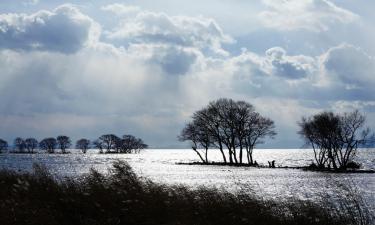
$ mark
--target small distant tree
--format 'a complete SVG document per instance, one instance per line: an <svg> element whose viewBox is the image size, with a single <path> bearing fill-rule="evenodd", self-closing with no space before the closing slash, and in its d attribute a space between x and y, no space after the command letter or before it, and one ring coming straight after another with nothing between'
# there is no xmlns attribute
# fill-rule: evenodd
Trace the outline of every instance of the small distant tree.
<svg viewBox="0 0 375 225"><path fill-rule="evenodd" d="M300 127L299 133L305 140L307 145L309 145L313 148L315 161L319 168L332 168L336 170L345 170L354 159L358 148L366 145L374 140L374 134L371 134L370 129L365 127L365 117L357 110L350 113L338 114L331 112L323 112L308 118L304 118L298 123Z"/></svg>
<svg viewBox="0 0 375 225"><path fill-rule="evenodd" d="M115 150L117 145L115 144L118 143L119 139L120 138L113 134L105 134L107 135L102 135L98 140L101 144L103 149L106 149L106 152L110 152L111 150Z"/></svg>
<svg viewBox="0 0 375 225"><path fill-rule="evenodd" d="M42 140L39 144L40 149L44 150L48 153L54 153L57 145L57 142L55 138L51 137L52 138L46 138Z"/></svg>
<svg viewBox="0 0 375 225"><path fill-rule="evenodd" d="M4 151L8 149L8 145L7 141L6 141L2 139L0 139L0 152L1 154L3 150Z"/></svg>
<svg viewBox="0 0 375 225"><path fill-rule="evenodd" d="M142 139L134 137L133 135L123 135L122 139L120 141L119 139L120 147L120 152L125 153L139 153L139 151L148 147L143 141Z"/></svg>
<svg viewBox="0 0 375 225"><path fill-rule="evenodd" d="M67 149L72 145L71 142L70 138L68 136L60 135L62 136L58 136L56 140L57 140L57 143L59 147L60 148L62 153L64 154L66 153L66 149Z"/></svg>
<svg viewBox="0 0 375 225"><path fill-rule="evenodd" d="M29 153L34 153L34 151L38 146L38 141L34 138L27 138L25 141L25 147Z"/></svg>
<svg viewBox="0 0 375 225"><path fill-rule="evenodd" d="M25 142L22 138L18 137L16 139L15 137L14 143L14 147L16 151L20 152L24 152L25 148Z"/></svg>
<svg viewBox="0 0 375 225"><path fill-rule="evenodd" d="M83 154L84 153L85 154L90 145L90 141L87 139L83 139L85 138L78 140L76 143L76 148L81 150Z"/></svg>
<svg viewBox="0 0 375 225"><path fill-rule="evenodd" d="M97 139L93 141L93 144L95 148L99 149L99 153L103 153L103 145L101 140Z"/></svg>

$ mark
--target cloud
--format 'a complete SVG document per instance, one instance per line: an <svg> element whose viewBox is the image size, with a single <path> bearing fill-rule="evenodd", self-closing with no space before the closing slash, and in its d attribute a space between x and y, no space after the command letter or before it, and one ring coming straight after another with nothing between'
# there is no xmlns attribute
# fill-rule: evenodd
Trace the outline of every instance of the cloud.
<svg viewBox="0 0 375 225"><path fill-rule="evenodd" d="M346 44L342 44L328 50L327 53L322 56L322 61L325 71L333 82L340 82L344 85L346 89L363 89L372 88L375 84L375 58L369 55L361 49L351 45Z"/></svg>
<svg viewBox="0 0 375 225"><path fill-rule="evenodd" d="M47 11L43 10L31 15L21 14L0 14L0 49L30 50L55 51L65 53L73 53L87 45L91 42L95 42L98 38L100 31L99 25L94 22L91 18L83 14L75 7L71 5L62 5L51 11Z"/></svg>
<svg viewBox="0 0 375 225"><path fill-rule="evenodd" d="M353 22L357 20L359 16L350 11L337 6L329 0L290 0L286 1L272 0L262 0L268 9L260 13L259 16L260 21L266 26L280 30L290 30L303 29L318 32L329 30L331 26L338 24L345 24Z"/></svg>
<svg viewBox="0 0 375 225"><path fill-rule="evenodd" d="M281 76L290 79L297 79L304 78L310 75L316 71L315 59L311 57L302 55L296 56L288 56L283 48L277 47L267 49L266 54L267 60L272 66L272 73L277 76Z"/></svg>
<svg viewBox="0 0 375 225"><path fill-rule="evenodd" d="M132 44L128 49L127 53L131 56L156 66L159 66L165 74L170 75L183 75L191 72L191 68L198 62L198 58L204 57L201 52L193 48L186 48L178 46L172 45L148 44Z"/></svg>
<svg viewBox="0 0 375 225"><path fill-rule="evenodd" d="M130 15L128 14L138 13L141 9L139 8L141 7L128 5L116 3L114 4L112 4L101 7L101 9L105 11L112 12L119 16L124 15Z"/></svg>
<svg viewBox="0 0 375 225"><path fill-rule="evenodd" d="M201 17L171 16L164 13L157 13L143 10L138 12L134 17L126 17L121 22L113 31L107 32L107 37L111 40L117 41L121 45L125 46L132 43L143 43L176 45L183 47L192 47L200 49L203 51L210 51L214 54L228 55L228 54L222 47L222 43L229 43L233 41L229 35L225 34L216 22L212 19Z"/></svg>
<svg viewBox="0 0 375 225"><path fill-rule="evenodd" d="M103 7L108 11L119 10L118 17L120 21L115 30L110 30L103 26L103 35L98 42L98 24L72 6L61 6L52 11L41 11L31 15L15 14L2 16L1 37L8 36L10 44L0 44L0 66L2 70L0 78L0 121L4 124L0 128L0 136L8 138L18 135L40 137L64 133L76 138L82 137L93 138L108 132L120 134L129 133L142 137L150 146L171 147L179 145L175 137L192 113L212 100L223 97L249 101L255 105L260 112L274 119L282 137L274 142L279 146L288 147L296 143L296 121L302 116L335 106L342 108L352 104L367 110L373 109L375 97L369 88L373 81L374 57L359 48L345 44L327 49L314 56L300 53L278 45L260 53L244 49L239 53L227 52L224 46L234 40L212 19L201 17L172 16L167 14L142 10L120 13L122 5ZM68 41L59 48L49 36L62 35L67 31L78 38L62 38ZM45 38L29 36L33 29L44 31ZM8 25L14 30L19 30L14 39L7 30ZM58 26L52 26L50 21L60 21ZM79 26L83 31L76 33Z"/></svg>
<svg viewBox="0 0 375 225"><path fill-rule="evenodd" d="M27 0L22 3L26 6L31 5L35 5L39 3L39 0Z"/></svg>

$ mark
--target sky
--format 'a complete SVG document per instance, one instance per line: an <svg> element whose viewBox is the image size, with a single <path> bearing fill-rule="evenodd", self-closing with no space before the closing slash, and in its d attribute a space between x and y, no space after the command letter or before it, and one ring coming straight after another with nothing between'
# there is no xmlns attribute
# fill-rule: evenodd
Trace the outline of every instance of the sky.
<svg viewBox="0 0 375 225"><path fill-rule="evenodd" d="M119 135L132 134L141 138L153 148L180 148L189 147L187 143L179 143L177 137L183 127L191 118L192 114L213 100L223 97L246 101L254 105L257 111L275 121L278 134L274 140L268 140L260 148L298 148L304 145L297 133L298 127L297 123L302 117L323 111L345 112L357 109L366 114L368 126L375 128L375 10L375 1L361 0L192 0L188 1L172 0L83 1L37 0L0 0L0 137L11 142L16 137L35 137L39 139L64 134L75 140L82 138L94 139L103 134L112 133Z"/></svg>

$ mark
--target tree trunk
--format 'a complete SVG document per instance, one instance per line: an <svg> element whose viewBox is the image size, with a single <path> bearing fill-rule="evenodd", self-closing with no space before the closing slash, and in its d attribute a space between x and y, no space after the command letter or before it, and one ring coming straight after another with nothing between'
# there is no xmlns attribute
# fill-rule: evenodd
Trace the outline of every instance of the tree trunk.
<svg viewBox="0 0 375 225"><path fill-rule="evenodd" d="M240 141L240 149L239 156L240 164L242 164L242 163L243 159L242 161L243 154L243 150L242 141Z"/></svg>
<svg viewBox="0 0 375 225"><path fill-rule="evenodd" d="M225 154L223 150L223 146L222 145L221 140L219 140L219 145L220 151L222 155L224 162L225 163L227 163L227 160Z"/></svg>
<svg viewBox="0 0 375 225"><path fill-rule="evenodd" d="M205 161L201 154L200 153L196 148L192 148L197 154L203 163L205 163Z"/></svg>
<svg viewBox="0 0 375 225"><path fill-rule="evenodd" d="M232 154L233 154L230 148L228 148L229 154L229 158L230 164L233 164L233 158Z"/></svg>
<svg viewBox="0 0 375 225"><path fill-rule="evenodd" d="M208 162L208 149L206 146L205 153L205 158L207 164Z"/></svg>

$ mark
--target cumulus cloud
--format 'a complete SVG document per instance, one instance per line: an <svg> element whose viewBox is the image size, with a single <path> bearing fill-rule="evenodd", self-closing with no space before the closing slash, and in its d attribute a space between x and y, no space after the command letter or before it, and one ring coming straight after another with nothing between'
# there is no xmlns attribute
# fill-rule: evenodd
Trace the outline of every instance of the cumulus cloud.
<svg viewBox="0 0 375 225"><path fill-rule="evenodd" d="M341 45L327 50L316 56L302 55L276 45L261 53L245 49L237 54L226 52L223 46L232 40L214 20L202 17L171 16L164 13L152 12L120 5L112 5L102 8L108 11L117 11L121 21L115 29L105 32L99 43L97 35L91 35L97 23L71 6L61 6L52 11L41 11L32 15L14 14L1 16L0 38L8 37L8 43L0 42L0 65L2 69L0 79L0 119L2 123L0 137L9 137L34 134L39 137L64 133L79 138L83 134L90 139L107 132L120 134L132 133L143 138L153 146L170 147L178 145L175 137L194 111L205 105L211 100L223 97L245 100L254 104L260 112L275 119L283 140L295 141L296 121L299 117L333 105L340 107L356 102L366 110L373 108L374 95L368 87L373 80L374 57L351 45ZM68 32L59 48L53 38L55 34L63 35ZM45 38L29 35L37 31L43 31ZM349 89L344 85L353 85Z"/></svg>
<svg viewBox="0 0 375 225"><path fill-rule="evenodd" d="M126 45L130 43L144 43L176 45L183 47L193 47L207 51L211 51L216 54L228 55L228 53L222 49L222 44L231 42L232 38L223 32L219 25L212 19L201 17L171 16L164 13L157 13L143 10L138 12L135 17L126 17L121 22L114 30L108 33L108 38L119 42L123 45ZM109 5L104 8L110 7Z"/></svg>
<svg viewBox="0 0 375 225"><path fill-rule="evenodd" d="M140 7L136 6L122 4L116 3L114 4L112 4L104 6L101 7L102 10L114 13L117 15L121 16L122 15L128 15L133 13L137 13L141 10Z"/></svg>
<svg viewBox="0 0 375 225"><path fill-rule="evenodd" d="M83 14L75 7L71 5L62 5L51 11L47 11L43 10L31 15L21 14L0 14L0 48L5 49L28 50L39 50L56 51L66 53L74 53L89 43L97 40L99 35L99 26L89 17Z"/></svg>
<svg viewBox="0 0 375 225"><path fill-rule="evenodd" d="M342 82L347 89L354 89L371 88L371 86L375 85L375 58L369 55L361 49L351 45L345 44L329 49L322 57L322 61L325 71L333 82Z"/></svg>
<svg viewBox="0 0 375 225"><path fill-rule="evenodd" d="M239 55L226 60L225 60L227 64L232 64L229 67L233 68L237 77L247 77L251 80L250 82L256 86L260 87L264 82L277 83L282 82L292 82L312 80L318 69L318 64L316 58L303 55L289 55L282 47L273 47L267 50L266 50L264 54L257 54L247 50L245 50ZM273 79L273 82L269 79Z"/></svg>
<svg viewBox="0 0 375 225"><path fill-rule="evenodd" d="M358 19L359 16L350 11L337 6L329 0L290 0L286 1L272 0L262 0L268 9L259 14L259 18L265 26L281 30L288 30L303 29L317 32L329 30L332 25L343 23L344 24L350 23Z"/></svg>
<svg viewBox="0 0 375 225"><path fill-rule="evenodd" d="M288 79L297 79L304 78L312 74L316 71L316 66L315 59L311 57L302 55L292 56L288 56L285 50L279 47L275 47L267 50L266 53L267 60L272 66L272 73L277 76L282 76Z"/></svg>

